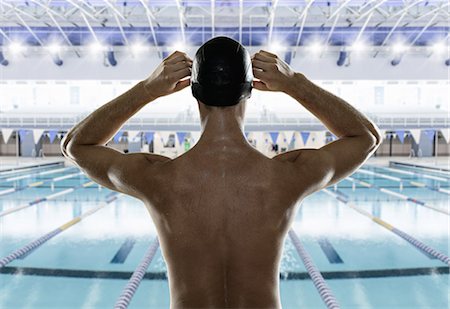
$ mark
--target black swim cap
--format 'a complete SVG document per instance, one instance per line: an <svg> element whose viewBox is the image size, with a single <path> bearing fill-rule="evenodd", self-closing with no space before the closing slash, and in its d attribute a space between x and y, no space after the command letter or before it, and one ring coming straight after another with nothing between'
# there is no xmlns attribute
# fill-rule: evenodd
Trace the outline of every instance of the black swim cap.
<svg viewBox="0 0 450 309"><path fill-rule="evenodd" d="M230 38L221 36L212 39L204 43L198 50L193 61L191 80L191 87L193 96L198 100L207 105L218 106L230 106L238 104L243 99L249 98L251 95L253 76L250 56L246 49L238 42Z"/></svg>

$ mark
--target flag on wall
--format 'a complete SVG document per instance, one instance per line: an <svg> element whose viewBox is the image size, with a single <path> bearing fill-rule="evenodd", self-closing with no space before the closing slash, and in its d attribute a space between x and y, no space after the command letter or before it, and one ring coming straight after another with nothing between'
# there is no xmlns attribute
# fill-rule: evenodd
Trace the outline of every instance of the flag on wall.
<svg viewBox="0 0 450 309"><path fill-rule="evenodd" d="M4 142L7 143L11 135L14 130L10 128L2 128L1 131L3 138Z"/></svg>
<svg viewBox="0 0 450 309"><path fill-rule="evenodd" d="M44 129L33 129L34 144L35 143L36 145L39 141L44 131Z"/></svg>
<svg viewBox="0 0 450 309"><path fill-rule="evenodd" d="M154 132L145 132L145 135L144 135L147 142L148 143L150 144L153 140L154 138Z"/></svg>
<svg viewBox="0 0 450 309"><path fill-rule="evenodd" d="M441 132L446 142L449 143L450 139L449 141L450 135L450 128L444 128L439 130L441 131Z"/></svg>
<svg viewBox="0 0 450 309"><path fill-rule="evenodd" d="M419 129L409 129L410 133L414 139L417 144L421 143L420 142L421 134L421 130Z"/></svg>
<svg viewBox="0 0 450 309"><path fill-rule="evenodd" d="M269 132L271 139L273 144L276 144L279 134L279 132Z"/></svg>
<svg viewBox="0 0 450 309"><path fill-rule="evenodd" d="M54 139L55 140L57 133L57 131L53 130L49 130L51 131L48 131L50 143L53 143Z"/></svg>
<svg viewBox="0 0 450 309"><path fill-rule="evenodd" d="M396 130L395 132L397 135L401 143L404 143L405 133L405 131L403 130Z"/></svg>
<svg viewBox="0 0 450 309"><path fill-rule="evenodd" d="M184 141L185 135L186 137L187 132L176 132L176 133L178 140L179 144L181 145Z"/></svg>
<svg viewBox="0 0 450 309"><path fill-rule="evenodd" d="M113 139L115 143L118 143L124 132L125 131L120 130L120 131L116 133Z"/></svg>
<svg viewBox="0 0 450 309"><path fill-rule="evenodd" d="M300 135L301 133L302 140L304 145L306 145L309 137L310 136L310 132L301 132Z"/></svg>

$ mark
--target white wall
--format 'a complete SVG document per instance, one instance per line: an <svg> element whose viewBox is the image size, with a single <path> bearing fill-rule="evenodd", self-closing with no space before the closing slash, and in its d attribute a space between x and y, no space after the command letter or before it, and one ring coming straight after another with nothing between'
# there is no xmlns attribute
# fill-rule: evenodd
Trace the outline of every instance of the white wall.
<svg viewBox="0 0 450 309"><path fill-rule="evenodd" d="M122 93L138 81L147 77L161 61L156 54L142 55L134 58L124 53L117 53L117 67L104 67L102 55L83 55L80 59L73 54L64 55L64 65L60 67L54 65L49 55L32 55L10 58L10 65L6 67L0 65L0 111L5 112L13 110L52 112L60 110L67 112L90 111ZM351 65L340 67L336 66L337 54L326 54L321 58L299 53L291 64L295 69L304 73L324 88L343 98L356 107L366 112L390 112L397 113L448 110L449 99L448 90L449 67L444 66L442 57L427 57L416 55L406 55L399 66L394 67L390 65L391 58L381 55L375 58L368 54L351 57ZM286 94L254 91L247 109L247 114L260 112L265 109L284 116L292 114L307 113L305 109ZM181 92L158 100L142 110L153 115L168 113L173 115L183 111L190 107L197 116L197 104L188 87ZM191 56L195 51L189 51Z"/></svg>

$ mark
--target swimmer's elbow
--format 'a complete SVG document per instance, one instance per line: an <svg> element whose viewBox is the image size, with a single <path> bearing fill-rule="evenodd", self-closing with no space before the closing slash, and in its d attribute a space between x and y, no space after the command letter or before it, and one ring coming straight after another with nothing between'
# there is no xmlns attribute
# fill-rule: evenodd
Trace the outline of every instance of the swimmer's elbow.
<svg viewBox="0 0 450 309"><path fill-rule="evenodd" d="M66 135L61 141L60 148L63 155L67 158L73 161L75 161L77 156L75 155L76 153L76 147L73 146L75 146L70 138L65 138L68 136Z"/></svg>
<svg viewBox="0 0 450 309"><path fill-rule="evenodd" d="M61 141L60 144L60 148L61 152L63 155L64 156L70 159L72 159L69 156L68 149L69 139L66 137L69 135L65 135Z"/></svg>
<svg viewBox="0 0 450 309"><path fill-rule="evenodd" d="M373 153L380 145L382 141L382 139L380 133L379 134L378 130L375 130L368 133L368 143L369 153Z"/></svg>

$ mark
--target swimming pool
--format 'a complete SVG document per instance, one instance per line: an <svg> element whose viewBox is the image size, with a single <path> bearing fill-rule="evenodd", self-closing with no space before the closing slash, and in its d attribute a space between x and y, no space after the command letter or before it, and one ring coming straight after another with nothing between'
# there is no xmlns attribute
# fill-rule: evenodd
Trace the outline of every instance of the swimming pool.
<svg viewBox="0 0 450 309"><path fill-rule="evenodd" d="M377 167L369 160L360 170L338 184L307 197L302 203L292 228L342 308L449 308L449 268L442 260L417 248L422 244L444 255L449 256L449 235L448 196L450 174L405 166ZM119 195L92 182L76 168L71 166L52 165L35 169L0 173L0 261L7 262L0 270L0 308L112 308L144 255L155 240L156 234L146 210L140 201L129 196ZM326 308L291 240L287 236L280 271L280 293L283 308ZM158 249L128 308L169 307L169 291L165 273L165 264ZM29 249L24 255L19 249ZM76 219L85 214L82 220Z"/></svg>

